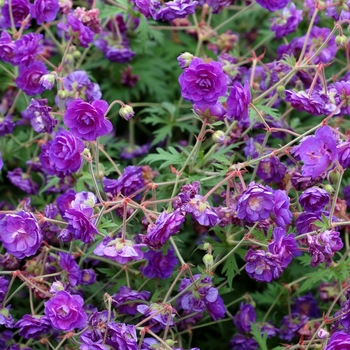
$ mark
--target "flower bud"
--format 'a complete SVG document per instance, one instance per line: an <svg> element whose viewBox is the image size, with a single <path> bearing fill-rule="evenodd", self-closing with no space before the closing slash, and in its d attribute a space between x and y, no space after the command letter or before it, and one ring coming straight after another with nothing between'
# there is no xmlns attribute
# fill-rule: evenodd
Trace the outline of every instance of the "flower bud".
<svg viewBox="0 0 350 350"><path fill-rule="evenodd" d="M54 74L50 73L51 74L46 74L42 76L39 82L45 89L51 90L53 88L56 78Z"/></svg>
<svg viewBox="0 0 350 350"><path fill-rule="evenodd" d="M67 54L65 58L64 64L65 63L66 64L72 64L74 61L74 59L72 54Z"/></svg>
<svg viewBox="0 0 350 350"><path fill-rule="evenodd" d="M65 100L68 96L68 92L65 90L59 90L58 93L58 97L63 100Z"/></svg>
<svg viewBox="0 0 350 350"><path fill-rule="evenodd" d="M203 250L207 250L206 251L210 249L211 248L211 244L207 242L205 244L204 242L203 249Z"/></svg>
<svg viewBox="0 0 350 350"><path fill-rule="evenodd" d="M349 6L345 3L343 3L341 7L343 9L341 10L348 11L349 11Z"/></svg>
<svg viewBox="0 0 350 350"><path fill-rule="evenodd" d="M347 39L347 37L343 35L340 35L336 36L336 42L337 46L338 46L342 47L346 45Z"/></svg>
<svg viewBox="0 0 350 350"><path fill-rule="evenodd" d="M334 169L328 173L327 177L328 181L332 184L337 184L340 178L339 170L337 170L336 168Z"/></svg>
<svg viewBox="0 0 350 350"><path fill-rule="evenodd" d="M329 184L328 184L324 186L324 190L330 195L334 194L335 192L334 188Z"/></svg>
<svg viewBox="0 0 350 350"><path fill-rule="evenodd" d="M324 339L327 337L328 337L329 333L326 329L322 328L318 331L317 336L319 337L317 338Z"/></svg>
<svg viewBox="0 0 350 350"><path fill-rule="evenodd" d="M205 264L206 269L210 270L214 263L213 255L211 254L205 254L202 259L204 264Z"/></svg>
<svg viewBox="0 0 350 350"><path fill-rule="evenodd" d="M167 339L165 342L170 346L172 347L177 343L175 341L171 339Z"/></svg>
<svg viewBox="0 0 350 350"><path fill-rule="evenodd" d="M214 132L212 136L213 142L220 145L223 144L226 138L226 136L224 132L220 130L218 130Z"/></svg>
<svg viewBox="0 0 350 350"><path fill-rule="evenodd" d="M81 52L77 50L73 52L73 56L75 60L76 58L76 60L80 58L81 56Z"/></svg>
<svg viewBox="0 0 350 350"><path fill-rule="evenodd" d="M191 54L187 52L186 52L182 54L177 58L180 68L185 69L183 68L187 68L195 57Z"/></svg>
<svg viewBox="0 0 350 350"><path fill-rule="evenodd" d="M132 107L128 105L124 105L124 106L120 108L119 113L120 116L126 120L130 120L134 115L135 114L133 109Z"/></svg>
<svg viewBox="0 0 350 350"><path fill-rule="evenodd" d="M281 98L285 98L285 86L281 85L279 85L276 90L278 94Z"/></svg>

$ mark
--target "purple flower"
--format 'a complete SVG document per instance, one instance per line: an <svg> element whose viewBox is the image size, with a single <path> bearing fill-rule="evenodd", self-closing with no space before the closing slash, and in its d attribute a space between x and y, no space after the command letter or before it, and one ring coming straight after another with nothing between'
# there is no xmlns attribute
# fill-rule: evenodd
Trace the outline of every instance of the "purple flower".
<svg viewBox="0 0 350 350"><path fill-rule="evenodd" d="M230 342L230 349L233 350L257 350L259 347L258 343L252 338L249 337L245 335L239 334L235 334L237 335L234 335Z"/></svg>
<svg viewBox="0 0 350 350"><path fill-rule="evenodd" d="M19 76L15 80L16 85L17 83L18 88L22 89L26 94L30 96L44 92L45 88L39 83L42 76L48 73L47 69L44 63L40 61L34 61L30 66L26 67L21 65L19 68Z"/></svg>
<svg viewBox="0 0 350 350"><path fill-rule="evenodd" d="M140 189L145 186L145 182L142 176L142 166L127 166L124 170L124 172L118 180L112 180L105 178L103 179L104 189L107 192L109 192L115 195L119 193L125 196L129 196Z"/></svg>
<svg viewBox="0 0 350 350"><path fill-rule="evenodd" d="M303 20L302 14L303 10L298 10L293 2L290 5L289 10L287 7L283 8L281 15L283 17L276 17L271 20L271 30L275 32L275 38L279 39L291 33L295 32L299 24Z"/></svg>
<svg viewBox="0 0 350 350"><path fill-rule="evenodd" d="M7 177L11 182L13 184L19 188L23 191L29 194L36 194L38 191L38 185L31 179L30 175L22 172L24 171L20 168L17 168L12 171L8 171L7 176Z"/></svg>
<svg viewBox="0 0 350 350"><path fill-rule="evenodd" d="M249 277L261 282L270 282L274 279L279 278L283 271L282 263L281 258L279 255L268 253L263 250L257 250L249 249L245 257L246 264L245 269Z"/></svg>
<svg viewBox="0 0 350 350"><path fill-rule="evenodd" d="M78 210L83 212L87 217L91 217L93 214L93 209L97 201L97 197L91 192L84 191L77 193L76 193L74 198L70 203L70 208Z"/></svg>
<svg viewBox="0 0 350 350"><path fill-rule="evenodd" d="M308 319L308 317L302 314L296 313L292 313L291 317L288 315L284 317L281 321L281 326L279 331L279 335L281 339L287 341L291 341L293 337L297 335L298 330L299 330L307 323Z"/></svg>
<svg viewBox="0 0 350 350"><path fill-rule="evenodd" d="M289 234L287 237L285 230L281 228L274 228L273 233L273 240L268 246L268 252L274 255L278 255L281 262L282 269L285 268L289 265L293 258L293 256L297 256L302 254L298 249L294 234Z"/></svg>
<svg viewBox="0 0 350 350"><path fill-rule="evenodd" d="M30 5L28 0L11 0L11 2L12 14L15 27L17 28L21 26L21 22L27 17L30 11ZM3 28L9 28L11 27L11 23L10 10L9 0L6 0L5 3L2 8L1 11L3 18ZM27 25L25 28L29 27Z"/></svg>
<svg viewBox="0 0 350 350"><path fill-rule="evenodd" d="M335 253L343 248L343 243L340 237L340 233L336 231L326 230L319 234L313 235L307 234L307 243L309 248L308 251L312 258L309 266L315 267L324 262L326 262L326 267L330 266L332 262L332 258Z"/></svg>
<svg viewBox="0 0 350 350"><path fill-rule="evenodd" d="M276 11L285 7L290 0L256 0L257 3L262 7L272 12Z"/></svg>
<svg viewBox="0 0 350 350"><path fill-rule="evenodd" d="M319 212L313 213L315 212L304 212L299 215L295 222L295 226L298 234L303 234L312 231L317 230L318 228L314 223L316 222L314 221L322 220L321 213Z"/></svg>
<svg viewBox="0 0 350 350"><path fill-rule="evenodd" d="M290 199L284 190L277 190L275 191L274 192L274 205L273 209L272 214L273 219L278 226L283 228L290 224L292 220L292 214L289 208L290 204Z"/></svg>
<svg viewBox="0 0 350 350"><path fill-rule="evenodd" d="M91 29L86 26L78 19L72 15L68 15L67 18L67 23L58 23L57 27L73 37L76 41L78 45L82 47L87 48L89 43L92 43L94 39L94 33Z"/></svg>
<svg viewBox="0 0 350 350"><path fill-rule="evenodd" d="M65 211L64 218L68 221L68 225L67 230L72 233L75 239L80 239L83 243L88 243L94 240L94 237L98 232L97 228L94 225L89 219L89 217L83 212L85 211L77 210L72 208ZM88 209L88 213L90 212Z"/></svg>
<svg viewBox="0 0 350 350"><path fill-rule="evenodd" d="M340 100L340 102L344 102L340 110L341 115L342 114L349 114L350 110L350 82L348 81L339 81L334 84L334 87Z"/></svg>
<svg viewBox="0 0 350 350"><path fill-rule="evenodd" d="M159 1L155 0L134 0L135 5L137 9L138 9L140 13L147 17L151 17L154 19L155 19L157 15L157 11L160 9L161 5L161 3Z"/></svg>
<svg viewBox="0 0 350 350"><path fill-rule="evenodd" d="M1 308L0 309L0 325L4 325L7 328L13 328L15 323L13 318L9 311L11 306L9 304L8 306Z"/></svg>
<svg viewBox="0 0 350 350"><path fill-rule="evenodd" d="M309 38L310 43L308 48L310 49L308 56L312 56L325 42L328 36L330 35L331 31L328 27L322 28L315 26L313 26L310 33L310 40ZM328 40L327 44L321 51L312 61L314 64L320 63L318 62L326 63L330 62L336 55L338 49L335 41L335 37L333 34L329 40Z"/></svg>
<svg viewBox="0 0 350 350"><path fill-rule="evenodd" d="M207 119L207 121L212 122L223 120L226 113L226 109L224 107L221 103L222 102L218 102L215 104L210 104L206 105L206 104L193 105L193 109L196 114L201 118L203 119Z"/></svg>
<svg viewBox="0 0 350 350"><path fill-rule="evenodd" d="M83 284L84 285L90 285L95 283L96 281L96 274L94 270L92 269L82 269L79 275L79 283Z"/></svg>
<svg viewBox="0 0 350 350"><path fill-rule="evenodd" d="M204 63L200 58L195 58L179 77L179 83L181 87L181 93L184 98L191 101L196 104L215 104L221 96L225 95L228 87L227 84L227 77L223 70L222 65L217 62Z"/></svg>
<svg viewBox="0 0 350 350"><path fill-rule="evenodd" d="M76 328L82 328L86 326L87 321L87 317L85 313L83 308L84 302L83 298L79 295L72 295L65 291L60 291L52 298L44 303L44 313L49 319L53 327L58 330L70 331Z"/></svg>
<svg viewBox="0 0 350 350"><path fill-rule="evenodd" d="M258 167L257 174L259 177L267 183L271 183L272 182L276 183L280 183L282 180L286 172L287 168L284 164L280 162L279 158L275 156L271 156L271 157L261 160Z"/></svg>
<svg viewBox="0 0 350 350"><path fill-rule="evenodd" d="M185 219L185 217L181 214L179 208L173 212L169 213L165 211L160 214L157 219L155 223L148 226L147 233L145 236L142 236L143 243L147 244L150 248L155 249L159 249L169 240L170 236L174 235L179 232L181 226Z"/></svg>
<svg viewBox="0 0 350 350"><path fill-rule="evenodd" d="M46 132L51 134L58 121L53 118L49 112L53 109L47 105L47 99L32 99L28 107L22 113L23 118L30 119L30 122L34 130L39 133Z"/></svg>
<svg viewBox="0 0 350 350"><path fill-rule="evenodd" d="M91 141L96 140L97 137L106 135L108 133L113 129L112 123L104 117L104 115L108 108L107 101L99 100L94 101L90 104L79 98L69 104L63 118L64 123L71 129L71 132L74 136L82 138L84 140Z"/></svg>
<svg viewBox="0 0 350 350"><path fill-rule="evenodd" d="M300 157L304 164L302 168L302 174L308 176L315 178L319 176L325 172L329 166L333 164L337 157L337 152L336 143L332 129L328 125L320 128L316 131L315 136L311 136L304 140L299 147L299 151Z"/></svg>
<svg viewBox="0 0 350 350"><path fill-rule="evenodd" d="M69 175L79 170L82 162L81 154L84 150L84 145L82 141L74 136L68 131L62 131L57 134L55 138L42 147L42 151L39 157L44 169L51 175L55 175L62 177Z"/></svg>
<svg viewBox="0 0 350 350"><path fill-rule="evenodd" d="M250 332L251 328L251 323L255 323L256 322L256 318L257 316L254 307L250 304L241 303L240 305L240 309L236 314L234 317L234 323L240 333L249 332Z"/></svg>
<svg viewBox="0 0 350 350"><path fill-rule="evenodd" d="M8 33L7 31L3 31L1 32L0 43L0 59L6 63L14 63L14 54L15 44L12 40L12 37Z"/></svg>
<svg viewBox="0 0 350 350"><path fill-rule="evenodd" d="M148 301L151 293L147 291L142 291L140 292L132 290L128 287L125 286L121 286L118 293L117 293L112 296L113 302L114 307L116 307L120 313L131 315L135 316L138 312L136 308L141 303L140 300ZM134 301L132 303L129 301Z"/></svg>
<svg viewBox="0 0 350 350"><path fill-rule="evenodd" d="M12 115L8 115L4 117L6 118L1 118L0 125L0 136L3 136L7 134L11 134L13 131L15 127L15 123L13 121L13 117Z"/></svg>
<svg viewBox="0 0 350 350"><path fill-rule="evenodd" d="M123 323L119 323L111 322L109 325L109 332L110 338L107 340L107 344L113 346L111 347L115 349L136 350L138 349L137 340L136 329L134 325L128 325Z"/></svg>
<svg viewBox="0 0 350 350"><path fill-rule="evenodd" d="M345 169L349 168L350 166L350 142L343 142L337 147L338 153L338 160L340 165Z"/></svg>
<svg viewBox="0 0 350 350"><path fill-rule="evenodd" d="M171 21L178 18L184 18L189 15L194 14L198 1L186 0L175 0L173 1L165 2L165 7L162 8L158 11L155 19L158 20L167 21Z"/></svg>
<svg viewBox="0 0 350 350"><path fill-rule="evenodd" d="M29 33L22 36L21 39L15 41L14 56L13 62L18 65L22 65L26 67L30 66L34 61L35 57L43 51L44 47L40 42L43 38L42 34Z"/></svg>
<svg viewBox="0 0 350 350"><path fill-rule="evenodd" d="M75 199L76 193L73 189L68 190L68 191L57 197L56 202L58 209L62 217L64 215L65 211L71 208L71 202Z"/></svg>
<svg viewBox="0 0 350 350"><path fill-rule="evenodd" d="M67 273L68 280L71 287L74 287L78 283L80 275L80 270L79 266L75 261L73 257L68 253L64 253L60 252L59 255L60 261L60 265L63 271Z"/></svg>
<svg viewBox="0 0 350 350"><path fill-rule="evenodd" d="M347 333L343 331L336 331L330 338L325 349L326 350L349 350L350 348L350 335Z"/></svg>
<svg viewBox="0 0 350 350"><path fill-rule="evenodd" d="M49 332L51 328L51 324L49 318L43 315L41 316L38 315L34 316L26 314L15 324L14 328L20 328L19 335L27 339L33 338L34 339L38 338L42 335Z"/></svg>
<svg viewBox="0 0 350 350"><path fill-rule="evenodd" d="M307 294L299 297L293 300L292 311L292 313L297 313L305 315L311 318L316 318L320 317L320 311L318 307L317 300L313 297L311 293Z"/></svg>
<svg viewBox="0 0 350 350"><path fill-rule="evenodd" d="M54 20L60 8L59 1L60 0L35 0L33 5L31 5L30 12L31 16L36 19L37 24L40 25L44 23L45 22L50 22Z"/></svg>
<svg viewBox="0 0 350 350"><path fill-rule="evenodd" d="M141 260L143 257L143 252L139 249L145 245L143 244L135 244L129 240L122 240L121 238L113 239L107 236L99 244L95 249L93 253L99 256L103 256L111 259L121 264L127 264L128 262Z"/></svg>
<svg viewBox="0 0 350 350"><path fill-rule="evenodd" d="M319 212L323 210L325 206L329 203L330 199L329 194L324 189L317 187L311 187L313 188L306 189L304 193L303 192L299 198L299 202L307 212Z"/></svg>
<svg viewBox="0 0 350 350"><path fill-rule="evenodd" d="M8 291L9 280L8 280L2 276L0 278L0 301L2 301L3 300L5 295L6 295L7 289Z"/></svg>
<svg viewBox="0 0 350 350"><path fill-rule="evenodd" d="M169 322L169 326L173 326L175 324L174 323L173 319L175 315L168 307L164 307L164 305L155 303L151 303L150 306L144 305L138 305L136 310L146 317L153 316L150 321L154 325L156 329L158 329L165 328ZM151 328L153 331L154 327Z"/></svg>
<svg viewBox="0 0 350 350"><path fill-rule="evenodd" d="M216 14L220 13L223 9L228 7L232 4L235 3L231 0L206 0L207 5L208 5L212 8L212 12Z"/></svg>
<svg viewBox="0 0 350 350"><path fill-rule="evenodd" d="M39 226L33 214L24 211L20 211L15 214L7 214L0 222L0 239L3 245L9 253L20 259L34 255L40 247L42 241L42 237Z"/></svg>
<svg viewBox="0 0 350 350"><path fill-rule="evenodd" d="M310 95L304 91L300 91L296 92L292 90L285 90L285 96L286 94L285 101L290 103L292 107L301 112L305 111L315 116L322 115L324 111L325 103L323 99L317 93L313 93Z"/></svg>
<svg viewBox="0 0 350 350"><path fill-rule="evenodd" d="M147 263L145 266L141 267L141 271L144 276L152 279L156 277L162 279L168 278L172 275L174 268L178 263L178 261L175 255L173 248L170 248L165 255L162 251L157 252L151 249L144 254L144 258L146 259Z"/></svg>
<svg viewBox="0 0 350 350"><path fill-rule="evenodd" d="M252 98L250 90L249 83L246 79L244 86L237 82L231 87L230 93L227 99L227 112L226 117L229 121L236 120L240 121L240 120L244 121L248 120L249 110L249 106Z"/></svg>
<svg viewBox="0 0 350 350"><path fill-rule="evenodd" d="M259 184L251 183L248 187L242 194L238 201L237 206L237 216L239 219L243 219L250 223L263 220L268 218L273 210L274 204L274 195L271 189L265 187Z"/></svg>

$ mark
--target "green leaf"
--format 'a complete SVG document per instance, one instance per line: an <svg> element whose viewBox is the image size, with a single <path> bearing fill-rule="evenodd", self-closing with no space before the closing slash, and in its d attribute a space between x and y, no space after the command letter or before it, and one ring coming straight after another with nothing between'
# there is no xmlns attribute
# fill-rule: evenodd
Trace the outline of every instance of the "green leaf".
<svg viewBox="0 0 350 350"><path fill-rule="evenodd" d="M143 160L144 163L148 163L151 164L157 162L162 162L161 166L160 164L160 169L164 168L170 165L176 165L183 164L186 160L186 158L179 153L175 148L170 146L169 149L170 153L165 151L161 148L156 149L158 153L159 154L150 154L146 156Z"/></svg>
<svg viewBox="0 0 350 350"><path fill-rule="evenodd" d="M321 281L326 277L330 277L330 273L329 269L322 268L321 270L315 271L311 273L306 274L304 275L308 278L303 282L298 290L298 294L301 294L305 292L305 291L309 291L311 288L315 286L315 284Z"/></svg>
<svg viewBox="0 0 350 350"><path fill-rule="evenodd" d="M59 183L60 179L61 178L59 178L55 176L56 177L52 177L45 186L41 189L40 188L39 195L41 195L49 188L53 186L54 186Z"/></svg>
<svg viewBox="0 0 350 350"><path fill-rule="evenodd" d="M253 336L253 337L259 345L259 349L262 350L268 350L267 345L266 343L268 334L266 330L262 336L261 332L261 328L260 330L254 323L251 323L251 333Z"/></svg>
<svg viewBox="0 0 350 350"><path fill-rule="evenodd" d="M100 11L99 17L102 19L112 16L114 16L114 18L117 14L125 12L125 10L120 8L120 7L105 5ZM126 6L127 8L127 3Z"/></svg>
<svg viewBox="0 0 350 350"><path fill-rule="evenodd" d="M227 278L228 284L231 289L232 289L233 280L236 274L240 274L239 268L236 261L235 254L231 254L227 260L226 260L222 270L222 272L226 274L225 275Z"/></svg>

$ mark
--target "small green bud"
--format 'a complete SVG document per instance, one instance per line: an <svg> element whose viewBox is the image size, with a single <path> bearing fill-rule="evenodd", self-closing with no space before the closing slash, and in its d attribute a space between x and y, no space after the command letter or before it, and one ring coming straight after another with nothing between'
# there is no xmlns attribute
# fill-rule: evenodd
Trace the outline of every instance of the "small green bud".
<svg viewBox="0 0 350 350"><path fill-rule="evenodd" d="M168 339L165 341L169 346L173 347L176 343L176 341L171 340L173 339Z"/></svg>
<svg viewBox="0 0 350 350"><path fill-rule="evenodd" d="M278 94L281 98L285 98L285 86L281 85L279 85L276 90Z"/></svg>
<svg viewBox="0 0 350 350"><path fill-rule="evenodd" d="M234 235L231 235L227 236L226 240L227 244L231 246L234 245L235 240Z"/></svg>
<svg viewBox="0 0 350 350"><path fill-rule="evenodd" d="M83 152L83 155L89 158L91 158L91 154L89 149L87 148L85 148Z"/></svg>
<svg viewBox="0 0 350 350"><path fill-rule="evenodd" d="M206 242L205 244L204 242L203 249L203 250L207 250L206 251L210 249L211 246L210 243Z"/></svg>
<svg viewBox="0 0 350 350"><path fill-rule="evenodd" d="M0 314L1 314L7 318L9 317L9 310L7 308L4 308L0 309Z"/></svg>
<svg viewBox="0 0 350 350"><path fill-rule="evenodd" d="M67 54L65 58L65 62L63 63L69 64L73 63L74 59L73 55L71 54Z"/></svg>
<svg viewBox="0 0 350 350"><path fill-rule="evenodd" d="M339 35L337 36L336 37L336 42L337 46L342 47L346 45L347 41L347 37L344 35Z"/></svg>
<svg viewBox="0 0 350 350"><path fill-rule="evenodd" d="M335 193L335 189L329 184L328 184L324 186L324 190L330 195L334 194Z"/></svg>
<svg viewBox="0 0 350 350"><path fill-rule="evenodd" d="M80 58L81 56L81 52L77 50L73 52L73 56L75 60L76 58L76 60Z"/></svg>
<svg viewBox="0 0 350 350"><path fill-rule="evenodd" d="M63 100L65 100L68 96L68 92L65 90L59 90L58 93L58 97Z"/></svg>
<svg viewBox="0 0 350 350"><path fill-rule="evenodd" d="M128 105L124 105L124 106L120 108L119 113L119 115L123 118L128 121L129 120L135 115L134 111L132 107Z"/></svg>
<svg viewBox="0 0 350 350"><path fill-rule="evenodd" d="M195 57L196 56L194 56L188 52L186 52L182 54L177 58L180 68L185 69L183 68L187 68Z"/></svg>
<svg viewBox="0 0 350 350"><path fill-rule="evenodd" d="M349 11L349 6L345 3L343 3L341 7L343 9L341 10L348 11Z"/></svg>
<svg viewBox="0 0 350 350"><path fill-rule="evenodd" d="M210 270L214 263L213 255L211 254L205 254L202 259L204 264L205 264L206 269L209 269Z"/></svg>
<svg viewBox="0 0 350 350"><path fill-rule="evenodd" d="M214 132L212 136L213 142L220 145L223 144L226 138L226 136L224 132L220 130L218 130Z"/></svg>
<svg viewBox="0 0 350 350"><path fill-rule="evenodd" d="M327 177L328 181L332 184L337 184L340 178L339 170L337 170L336 168L334 169L328 173Z"/></svg>

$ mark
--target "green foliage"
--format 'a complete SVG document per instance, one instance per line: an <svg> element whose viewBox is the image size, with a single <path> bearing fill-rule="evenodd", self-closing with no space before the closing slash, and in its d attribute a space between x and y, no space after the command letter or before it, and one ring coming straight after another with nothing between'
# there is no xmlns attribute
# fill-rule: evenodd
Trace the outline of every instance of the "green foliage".
<svg viewBox="0 0 350 350"><path fill-rule="evenodd" d="M260 329L253 323L251 323L251 333L253 336L253 337L259 345L259 349L262 350L268 350L267 344L266 344L268 333L266 332L264 332L263 336L261 333L261 329Z"/></svg>
<svg viewBox="0 0 350 350"><path fill-rule="evenodd" d="M171 165L178 165L183 164L186 160L186 158L173 147L169 146L169 152L167 152L160 148L156 148L158 154L150 154L146 156L143 160L144 163L152 164L157 162L161 162L160 166L159 164L159 169L161 169Z"/></svg>

